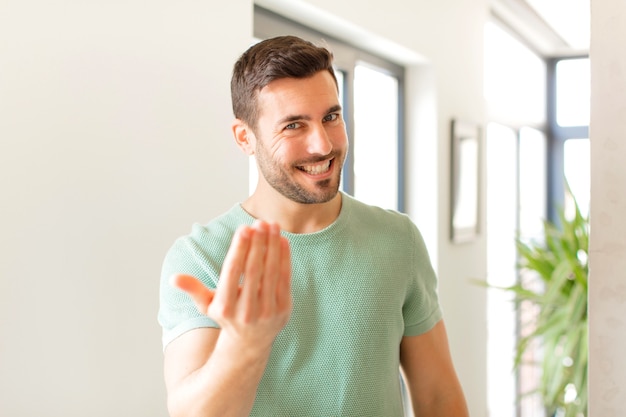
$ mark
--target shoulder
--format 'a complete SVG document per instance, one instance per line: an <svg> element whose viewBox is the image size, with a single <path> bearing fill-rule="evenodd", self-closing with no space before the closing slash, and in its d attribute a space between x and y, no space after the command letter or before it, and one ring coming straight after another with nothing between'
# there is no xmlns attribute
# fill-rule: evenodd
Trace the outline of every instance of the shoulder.
<svg viewBox="0 0 626 417"><path fill-rule="evenodd" d="M252 222L240 206L236 204L233 208L205 224L195 223L192 225L191 230L188 234L180 237L175 241L174 246L181 245L203 245L215 243L222 241L230 242L237 228L242 224Z"/></svg>
<svg viewBox="0 0 626 417"><path fill-rule="evenodd" d="M410 251L418 262L430 262L424 239L419 229L413 221L407 214L366 204L348 195L344 195L346 207L347 221L350 225L349 229L356 239L374 239L382 245L387 245L391 248L403 248Z"/></svg>
<svg viewBox="0 0 626 417"><path fill-rule="evenodd" d="M376 206L367 204L356 199L344 193L344 202L350 220L354 226L365 227L383 234L405 234L408 232L411 234L418 229L408 215L391 209L386 209Z"/></svg>
<svg viewBox="0 0 626 417"><path fill-rule="evenodd" d="M176 239L166 254L164 266L170 269L180 272L191 272L199 273L198 269L218 269L224 259L233 236L239 225L247 221L245 213L238 205L227 212L205 224L193 224L190 232ZM189 271L189 267L194 271Z"/></svg>

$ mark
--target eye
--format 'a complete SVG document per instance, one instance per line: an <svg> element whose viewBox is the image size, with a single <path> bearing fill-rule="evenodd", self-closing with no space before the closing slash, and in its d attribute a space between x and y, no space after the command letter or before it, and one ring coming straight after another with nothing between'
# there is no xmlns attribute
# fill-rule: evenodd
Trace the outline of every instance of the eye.
<svg viewBox="0 0 626 417"><path fill-rule="evenodd" d="M283 128L286 130L291 130L296 129L302 126L301 125L301 124L297 122L296 122L288 124Z"/></svg>
<svg viewBox="0 0 626 417"><path fill-rule="evenodd" d="M325 122L329 122L338 120L339 116L339 114L337 113L332 113L327 115L323 118L324 123Z"/></svg>

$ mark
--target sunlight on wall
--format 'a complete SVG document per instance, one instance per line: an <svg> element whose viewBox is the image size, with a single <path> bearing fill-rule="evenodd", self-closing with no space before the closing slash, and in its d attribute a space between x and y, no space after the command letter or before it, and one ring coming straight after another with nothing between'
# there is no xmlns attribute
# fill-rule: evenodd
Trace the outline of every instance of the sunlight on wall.
<svg viewBox="0 0 626 417"><path fill-rule="evenodd" d="M505 30L493 23L487 23L485 27L485 60L484 83L484 95L487 102L488 113L491 120L507 122L514 118L517 124L537 125L546 121L546 65L540 58Z"/></svg>

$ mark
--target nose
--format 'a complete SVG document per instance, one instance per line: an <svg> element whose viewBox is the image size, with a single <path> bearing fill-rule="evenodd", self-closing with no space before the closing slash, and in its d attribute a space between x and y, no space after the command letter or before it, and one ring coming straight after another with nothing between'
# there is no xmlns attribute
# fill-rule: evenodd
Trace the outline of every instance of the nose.
<svg viewBox="0 0 626 417"><path fill-rule="evenodd" d="M333 150L333 145L329 135L329 133L324 125L320 123L321 124L315 124L311 130L307 138L307 152L311 154L327 155Z"/></svg>

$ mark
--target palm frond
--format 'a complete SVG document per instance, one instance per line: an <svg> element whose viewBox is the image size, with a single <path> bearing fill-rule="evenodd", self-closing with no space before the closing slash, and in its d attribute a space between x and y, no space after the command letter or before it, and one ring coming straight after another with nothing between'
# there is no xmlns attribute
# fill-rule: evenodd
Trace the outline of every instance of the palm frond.
<svg viewBox="0 0 626 417"><path fill-rule="evenodd" d="M583 217L576 200L573 218L568 218L563 209L559 210L558 225L545 220L543 240L525 241L518 238L516 242L519 258L520 271L533 271L539 283L522 282L506 287L487 286L511 293L518 308L529 303L538 309L538 314L524 325L525 333L518 341L514 358L515 367L520 366L527 351L538 343L544 349L541 360L542 376L538 390L549 414L561 409L561 415L572 417L587 414L587 386L588 330L587 313L589 224L587 218ZM577 394L572 398L572 389Z"/></svg>

